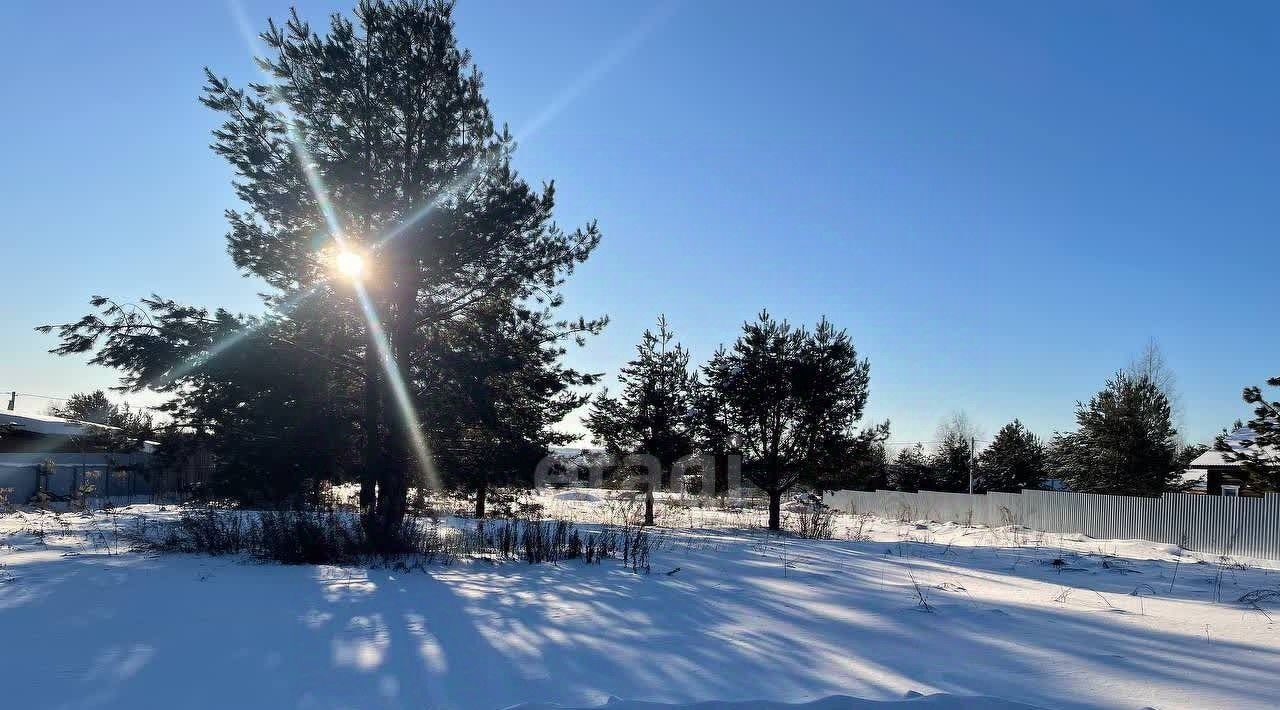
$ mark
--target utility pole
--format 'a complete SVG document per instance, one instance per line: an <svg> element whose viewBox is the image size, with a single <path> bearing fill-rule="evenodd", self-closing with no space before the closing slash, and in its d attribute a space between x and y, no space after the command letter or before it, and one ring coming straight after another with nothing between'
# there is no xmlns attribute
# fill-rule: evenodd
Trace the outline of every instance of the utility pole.
<svg viewBox="0 0 1280 710"><path fill-rule="evenodd" d="M8 403L7 410L10 411L14 411L16 403L16 391L11 391L11 395Z"/></svg>

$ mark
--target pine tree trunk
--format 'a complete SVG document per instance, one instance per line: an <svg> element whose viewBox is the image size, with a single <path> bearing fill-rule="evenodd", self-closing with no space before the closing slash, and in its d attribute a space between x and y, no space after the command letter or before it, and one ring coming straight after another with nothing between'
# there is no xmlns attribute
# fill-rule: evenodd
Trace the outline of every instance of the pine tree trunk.
<svg viewBox="0 0 1280 710"><path fill-rule="evenodd" d="M780 531L780 508L782 491L778 490L768 490L769 500L769 514L768 529L775 531Z"/></svg>
<svg viewBox="0 0 1280 710"><path fill-rule="evenodd" d="M366 435L363 466L361 473L359 497L359 507L366 516L372 514L376 500L376 485L381 448L379 438L380 385L377 358L377 350L371 339L365 354L365 383L363 423Z"/></svg>
<svg viewBox="0 0 1280 710"><path fill-rule="evenodd" d="M410 472L423 464L414 460L409 442L413 434L411 427L419 426L412 412L399 411L400 402L394 402L397 411L385 417L390 435L386 443L386 457L380 469L377 512L380 541L376 541L382 551L389 551L406 515ZM391 325L385 330L390 333L390 349L394 364L402 377L408 373L416 294L413 285L412 271L417 264L406 259L400 265L401 271L391 305L391 311L382 320ZM394 392L388 392L382 403L385 409L388 400L394 401ZM396 371L388 371L387 378L396 377Z"/></svg>
<svg viewBox="0 0 1280 710"><path fill-rule="evenodd" d="M479 482L476 495L475 516L479 521L484 519L486 512L486 503L488 484L487 477L482 477Z"/></svg>
<svg viewBox="0 0 1280 710"><path fill-rule="evenodd" d="M644 524L648 526L652 526L655 524L654 519L654 495L651 486L646 488L645 503L645 520Z"/></svg>

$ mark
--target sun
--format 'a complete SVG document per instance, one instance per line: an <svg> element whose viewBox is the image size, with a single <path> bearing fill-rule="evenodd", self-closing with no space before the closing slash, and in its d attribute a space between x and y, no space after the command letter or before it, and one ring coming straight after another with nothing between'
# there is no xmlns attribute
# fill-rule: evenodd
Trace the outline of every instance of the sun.
<svg viewBox="0 0 1280 710"><path fill-rule="evenodd" d="M338 253L335 260L335 264L338 272L346 278L353 281L357 281L361 279L365 270L365 265L364 258L358 253L350 251L343 251Z"/></svg>

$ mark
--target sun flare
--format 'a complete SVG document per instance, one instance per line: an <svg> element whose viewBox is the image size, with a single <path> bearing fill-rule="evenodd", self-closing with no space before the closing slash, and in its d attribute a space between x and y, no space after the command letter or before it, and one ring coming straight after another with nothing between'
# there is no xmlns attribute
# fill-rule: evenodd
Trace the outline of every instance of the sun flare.
<svg viewBox="0 0 1280 710"><path fill-rule="evenodd" d="M359 253L348 251L342 251L336 256L335 263L337 269L340 274L348 279L355 281L359 280L363 277L365 270L365 262L363 257Z"/></svg>

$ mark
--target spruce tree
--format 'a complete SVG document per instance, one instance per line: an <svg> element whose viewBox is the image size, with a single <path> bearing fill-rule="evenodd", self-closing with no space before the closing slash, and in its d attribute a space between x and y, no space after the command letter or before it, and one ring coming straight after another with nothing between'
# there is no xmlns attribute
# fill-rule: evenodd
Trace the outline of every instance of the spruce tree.
<svg viewBox="0 0 1280 710"><path fill-rule="evenodd" d="M915 445L903 448L898 452L889 468L889 487L894 490L912 492L932 488L933 474L929 459L924 450L923 444L917 442Z"/></svg>
<svg viewBox="0 0 1280 710"><path fill-rule="evenodd" d="M1156 496L1169 488L1177 477L1177 432L1173 425L1170 403L1158 384L1146 375L1134 376L1121 371L1106 383L1106 387L1088 402L1077 405L1077 431L1056 436L1051 447L1051 465L1057 476L1066 482L1072 491L1121 495Z"/></svg>
<svg viewBox="0 0 1280 710"><path fill-rule="evenodd" d="M1045 449L1038 437L1024 426L1020 420L1016 419L1001 428L992 441L979 455L975 491L1017 492L1023 489L1038 489L1046 477Z"/></svg>
<svg viewBox="0 0 1280 710"><path fill-rule="evenodd" d="M969 492L969 481L973 460L972 438L959 431L947 431L938 443L929 458L929 489L946 492Z"/></svg>

